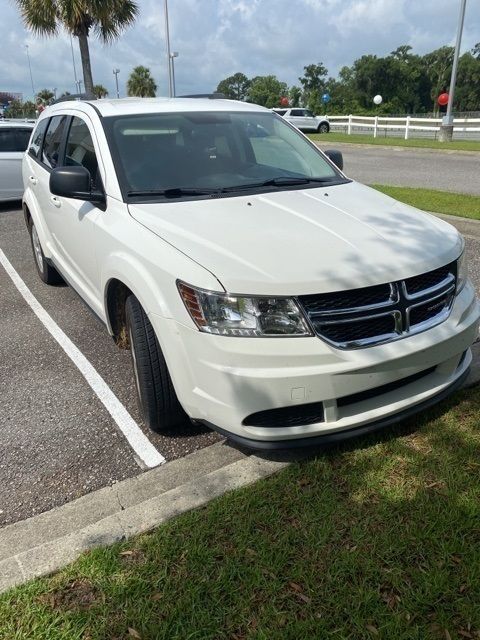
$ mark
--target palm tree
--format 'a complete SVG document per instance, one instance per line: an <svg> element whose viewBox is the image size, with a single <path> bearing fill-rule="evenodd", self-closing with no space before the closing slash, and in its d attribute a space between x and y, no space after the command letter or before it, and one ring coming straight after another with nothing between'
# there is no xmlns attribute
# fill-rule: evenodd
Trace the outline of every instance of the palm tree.
<svg viewBox="0 0 480 640"><path fill-rule="evenodd" d="M149 69L143 66L138 66L133 69L127 81L127 90L128 96L149 97L155 97L157 86L153 78Z"/></svg>
<svg viewBox="0 0 480 640"><path fill-rule="evenodd" d="M108 91L102 84L98 84L93 86L93 93L97 99L99 99L104 98L108 96Z"/></svg>
<svg viewBox="0 0 480 640"><path fill-rule="evenodd" d="M41 90L37 92L37 98L41 99L44 104L47 106L54 97L54 92L46 88Z"/></svg>
<svg viewBox="0 0 480 640"><path fill-rule="evenodd" d="M64 27L68 32L78 38L81 56L85 90L86 94L93 94L93 84L88 41L88 37L91 31L103 42L108 43L118 38L122 31L133 23L138 13L138 4L133 0L14 0L19 8L26 26L36 34L51 36L56 35L60 27Z"/></svg>

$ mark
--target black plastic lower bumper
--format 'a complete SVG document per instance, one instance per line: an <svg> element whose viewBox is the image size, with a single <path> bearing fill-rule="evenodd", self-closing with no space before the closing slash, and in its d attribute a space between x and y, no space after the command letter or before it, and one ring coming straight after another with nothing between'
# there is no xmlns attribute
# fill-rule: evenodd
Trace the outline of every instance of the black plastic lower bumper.
<svg viewBox="0 0 480 640"><path fill-rule="evenodd" d="M236 443L247 448L258 450L278 450L327 445L339 443L349 439L365 435L398 423L420 412L433 406L447 397L461 386L469 374L469 368L450 385L439 393L429 399L386 418L368 423L361 426L322 435L285 440L271 441L258 440L244 437L227 431L207 421L200 420L200 422Z"/></svg>

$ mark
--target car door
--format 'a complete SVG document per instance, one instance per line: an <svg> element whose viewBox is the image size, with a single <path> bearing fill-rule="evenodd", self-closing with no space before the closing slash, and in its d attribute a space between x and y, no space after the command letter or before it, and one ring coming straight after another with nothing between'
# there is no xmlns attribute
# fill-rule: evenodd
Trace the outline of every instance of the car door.
<svg viewBox="0 0 480 640"><path fill-rule="evenodd" d="M95 250L95 233L96 219L104 213L94 204L86 201L52 195L49 191L50 206L49 211L49 225L53 233L61 264L61 269L69 281L97 312L100 296L97 260ZM84 117L74 116L69 118L65 128L66 135L65 142L56 166L82 166L88 169L92 178L92 189L103 189L98 162L98 155L93 139L91 124Z"/></svg>
<svg viewBox="0 0 480 640"><path fill-rule="evenodd" d="M289 122L298 128L301 128L302 120L302 116L303 110L301 109L291 109L289 113L285 117Z"/></svg>
<svg viewBox="0 0 480 640"><path fill-rule="evenodd" d="M316 131L318 124L314 115L312 111L311 111L307 109L304 112L304 123L305 123L303 127L305 130L314 130Z"/></svg>
<svg viewBox="0 0 480 640"><path fill-rule="evenodd" d="M32 129L28 127L0 126L0 201L6 200L21 199L23 192L22 167L22 158L28 144Z"/></svg>

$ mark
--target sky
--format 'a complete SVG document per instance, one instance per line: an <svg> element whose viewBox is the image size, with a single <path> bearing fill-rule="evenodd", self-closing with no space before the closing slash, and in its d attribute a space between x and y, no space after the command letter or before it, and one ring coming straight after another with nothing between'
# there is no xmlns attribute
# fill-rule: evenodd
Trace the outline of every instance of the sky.
<svg viewBox="0 0 480 640"><path fill-rule="evenodd" d="M461 0L169 0L171 49L180 53L175 66L177 95L213 91L221 79L241 70L249 77L273 74L290 85L297 84L304 65L323 61L332 77L363 54L385 55L404 43L411 45L415 53L422 54L446 44L454 45ZM14 0L0 0L0 91L22 92L25 99L33 97L25 45L29 50L35 91L46 88L75 92L73 67L69 36L61 31L55 38L39 38L25 29ZM140 12L135 25L126 31L116 43L106 46L91 37L90 44L94 83L101 83L115 97L114 67L119 69L120 94L125 95L126 80L133 67L140 64L149 67L158 86L157 95L167 95L168 87L165 47L163 0L137 0ZM461 52L469 50L480 40L480 0L467 0L467 8ZM82 77L78 44L74 41L77 74Z"/></svg>

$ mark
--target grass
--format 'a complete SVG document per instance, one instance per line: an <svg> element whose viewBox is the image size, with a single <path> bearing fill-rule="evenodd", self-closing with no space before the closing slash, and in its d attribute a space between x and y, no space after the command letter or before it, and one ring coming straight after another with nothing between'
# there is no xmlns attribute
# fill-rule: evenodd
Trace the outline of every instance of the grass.
<svg viewBox="0 0 480 640"><path fill-rule="evenodd" d="M480 196L469 195L430 189L405 187L381 185L373 184L372 187L400 201L423 210L480 220Z"/></svg>
<svg viewBox="0 0 480 640"><path fill-rule="evenodd" d="M333 142L344 142L358 144L380 145L435 149L440 150L457 150L476 151L480 152L480 140L453 140L452 142L442 143L432 139L423 139L413 138L406 140L400 137L384 137L380 135L376 138L369 135L355 134L349 135L345 133L335 132L332 131L328 134L308 134L313 141L329 144Z"/></svg>
<svg viewBox="0 0 480 640"><path fill-rule="evenodd" d="M0 596L0 638L11 640L190 639L268 640L353 639L420 640L480 638L480 394L476 388L461 392L429 413L381 435L317 454L317 459L296 463L274 477L217 499L204 508L184 515L130 542L92 551L55 576L31 582Z"/></svg>

